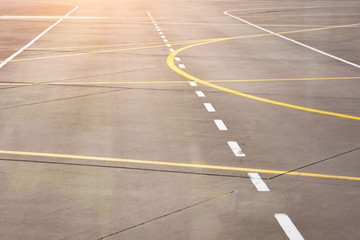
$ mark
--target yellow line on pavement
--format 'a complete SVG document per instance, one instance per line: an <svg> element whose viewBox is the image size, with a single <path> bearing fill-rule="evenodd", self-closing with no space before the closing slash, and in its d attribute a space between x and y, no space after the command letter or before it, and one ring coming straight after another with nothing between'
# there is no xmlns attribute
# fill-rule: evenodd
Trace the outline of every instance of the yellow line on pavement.
<svg viewBox="0 0 360 240"><path fill-rule="evenodd" d="M133 84L172 84L187 83L191 81L189 80L185 81L126 81L122 81L114 82L116 81L98 82L53 82L55 83L49 82L36 82L22 83L18 82L14 83L10 82L0 82L0 86L20 86L43 85L110 85ZM329 77L327 78L298 78L276 79L255 79L233 80L206 80L206 82L213 83L227 83L248 82L262 82L285 81L310 81L333 80L353 80L360 79L360 77Z"/></svg>
<svg viewBox="0 0 360 240"><path fill-rule="evenodd" d="M8 61L0 61L0 63L3 62L17 62L24 61L39 60L55 58L68 57L78 56L95 54L108 53L126 51L143 49L147 49L165 47L167 43L158 43L160 44L141 47L123 48L119 49L105 50L88 52L76 53L64 54L47 56L39 57L25 58L19 59L15 59ZM178 41L171 44L171 45L175 46L176 45L182 45L191 43L195 42L199 42L206 41L206 39L204 40L198 40L182 41Z"/></svg>
<svg viewBox="0 0 360 240"><path fill-rule="evenodd" d="M223 83L232 82L263 82L282 81L307 81L326 80L349 80L360 79L360 77L330 77L326 78L293 78L275 79L254 79L236 80L207 80L205 81L215 83L220 82L218 83L225 82Z"/></svg>
<svg viewBox="0 0 360 240"><path fill-rule="evenodd" d="M301 176L321 178L326 178L347 180L360 181L360 177L344 176L331 175L323 174L312 173L296 172L290 172L278 170L273 170L250 168L245 168L225 166L207 165L201 164L179 163L171 162L153 161L141 160L127 159L104 157L85 156L79 155L60 154L48 153L31 152L21 151L14 151L0 150L0 154L11 155L33 156L40 157L60 158L71 159L91 160L100 161L118 162L125 163L139 164L154 165L164 166L181 167L190 168L207 169L220 170L242 172L254 172L272 174L280 174L296 176Z"/></svg>
<svg viewBox="0 0 360 240"><path fill-rule="evenodd" d="M219 39L212 40L205 42L198 43L191 45L178 49L170 54L167 59L167 63L170 68L179 74L191 80L204 85L226 92L240 96L255 100L285 107L299 110L317 113L327 115L356 120L360 120L360 117L349 115L331 112L314 109L281 102L271 100L244 93L231 89L220 86L198 78L182 70L175 64L174 59L176 55L183 51L194 47L212 43L220 42L221 41L238 39L256 37L260 35L248 35L250 36L235 37ZM292 31L277 33L278 34L284 34L304 32L312 31L325 30L344 27L350 25L343 25L339 26L335 26L320 28ZM261 34L264 35L274 35L272 34ZM353 25L359 25L358 24L350 24Z"/></svg>

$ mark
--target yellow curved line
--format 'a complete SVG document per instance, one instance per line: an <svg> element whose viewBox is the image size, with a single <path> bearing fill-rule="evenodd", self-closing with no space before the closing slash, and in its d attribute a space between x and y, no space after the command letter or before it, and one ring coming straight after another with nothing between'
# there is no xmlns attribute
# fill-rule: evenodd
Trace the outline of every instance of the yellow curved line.
<svg viewBox="0 0 360 240"><path fill-rule="evenodd" d="M327 115L339 117L343 118L356 120L360 120L360 117L331 112L314 109L295 105L276 101L271 100L244 93L234 90L220 86L214 84L200 79L194 76L193 76L177 67L174 61L175 56L181 52L190 48L198 46L217 42L222 41L234 39L238 39L241 37L237 37L233 38L230 38L214 40L206 42L199 43L187 46L179 49L173 52L168 56L167 60L167 64L172 70L185 77L198 83L217 89L222 91L227 92L240 96L272 104L290 108L311 112ZM248 37L252 37L250 36L245 36L242 38ZM305 29L300 31L306 31ZM335 26L330 28L337 27ZM286 32L289 33L291 32ZM284 34L286 33L281 33Z"/></svg>

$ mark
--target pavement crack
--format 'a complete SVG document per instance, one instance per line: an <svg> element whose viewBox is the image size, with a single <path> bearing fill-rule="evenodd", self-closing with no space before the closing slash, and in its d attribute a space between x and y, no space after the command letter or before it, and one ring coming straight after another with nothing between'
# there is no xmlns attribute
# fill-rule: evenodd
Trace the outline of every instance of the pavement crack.
<svg viewBox="0 0 360 240"><path fill-rule="evenodd" d="M38 160L18 159L4 158L0 158L0 163L1 161L14 162L30 163L39 164L44 164L63 165L68 166L89 167L103 168L116 169L132 170L137 171L158 172L163 173L184 174L193 175L208 176L217 177L238 178L242 179L247 178L249 178L247 176L235 175L224 174L210 173L203 172L181 171L174 170L156 169L149 168L131 167L120 166L110 165L90 164L84 163L62 162ZM1 171L0 174L2 173Z"/></svg>
<svg viewBox="0 0 360 240"><path fill-rule="evenodd" d="M65 98L61 98L50 100L43 101L39 102L28 103L24 104L11 106L5 107L1 107L0 110L5 110L12 109L16 108L29 106L42 104L56 102L61 101L74 99L86 97L98 95L110 93L126 90L128 89L118 89L116 90L109 91L103 92L95 93L83 95L74 96Z"/></svg>
<svg viewBox="0 0 360 240"><path fill-rule="evenodd" d="M334 155L318 161L312 162L314 163L307 164L302 166L285 172L271 177L266 180L271 180L282 176L285 175L289 174L289 173L304 169L309 167L312 166L319 164L337 157L345 155L356 151L360 150L360 147L358 147L353 149Z"/></svg>
<svg viewBox="0 0 360 240"><path fill-rule="evenodd" d="M214 200L223 198L228 196L229 195L234 193L234 191L230 191L232 192L227 193L217 196L212 197L202 201L188 206L174 211L160 216L146 221L140 223L126 228L110 234L105 236L98 239L96 240L102 240L116 235L133 229L153 222L158 220L184 211L198 206L209 202Z"/></svg>

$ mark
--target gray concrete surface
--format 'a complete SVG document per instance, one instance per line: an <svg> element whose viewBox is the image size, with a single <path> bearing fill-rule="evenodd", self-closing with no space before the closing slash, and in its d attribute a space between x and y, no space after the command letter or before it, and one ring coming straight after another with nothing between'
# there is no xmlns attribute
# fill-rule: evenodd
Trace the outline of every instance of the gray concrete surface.
<svg viewBox="0 0 360 240"><path fill-rule="evenodd" d="M360 65L359 47L360 19L360 4L357 0L341 1L330 0L300 1L231 1L199 0L195 1L93 0L58 0L54 2L5 0L0 4L0 57L2 62L78 5L78 9L0 69L0 239L270 239L289 239L273 214L282 213L288 215L304 239L360 239L358 224L360 217L359 203L360 111L360 69L273 35L224 14L228 10L237 10L230 13L274 32L287 32L285 36L355 64ZM150 12L175 51L194 44L190 40L237 37L241 38L195 46L178 53L186 72L202 80L210 81L220 87L213 87L201 84L195 87L189 85L189 79L169 68L166 61L170 52L146 12ZM353 116L357 119L306 111L259 101L222 91L220 86L275 101L308 108ZM247 176L249 172L259 172L271 192L259 192ZM247 157L235 157L226 141L237 141ZM229 130L219 131L213 119L222 119ZM207 112L202 103L211 103L217 112ZM194 91L203 91L205 98L199 98ZM306 175L290 175L294 172Z"/></svg>

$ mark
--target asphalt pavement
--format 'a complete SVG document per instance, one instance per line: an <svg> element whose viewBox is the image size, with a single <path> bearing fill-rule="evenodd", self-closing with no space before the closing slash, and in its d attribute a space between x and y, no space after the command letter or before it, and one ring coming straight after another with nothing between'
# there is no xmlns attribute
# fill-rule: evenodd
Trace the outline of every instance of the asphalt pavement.
<svg viewBox="0 0 360 240"><path fill-rule="evenodd" d="M3 0L0 9L0 239L132 239L217 239L283 239L360 240L360 210L358 206L360 193L360 3L355 0L339 1L333 0L255 1L243 0L150 1L140 0L58 0L54 2L38 1Z"/></svg>

